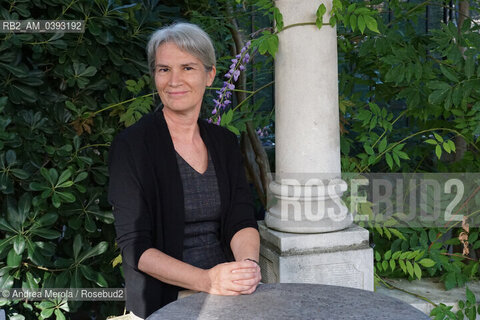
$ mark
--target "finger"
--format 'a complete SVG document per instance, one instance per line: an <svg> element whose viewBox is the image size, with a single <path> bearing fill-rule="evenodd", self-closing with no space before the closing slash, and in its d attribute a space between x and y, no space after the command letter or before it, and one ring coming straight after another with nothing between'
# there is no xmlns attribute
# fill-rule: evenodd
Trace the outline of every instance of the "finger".
<svg viewBox="0 0 480 320"><path fill-rule="evenodd" d="M235 280L234 283L242 285L249 286L257 285L258 283L257 279L253 278L255 279L239 280Z"/></svg>
<svg viewBox="0 0 480 320"><path fill-rule="evenodd" d="M236 274L231 274L229 278L231 281L240 280L256 279L258 278L258 274L256 273L234 273Z"/></svg>
<svg viewBox="0 0 480 320"><path fill-rule="evenodd" d="M251 261L247 260L242 260L244 261L237 261L229 263L229 264L235 268L250 268L257 267L257 264Z"/></svg>
<svg viewBox="0 0 480 320"><path fill-rule="evenodd" d="M257 286L253 286L252 288L251 286L251 289L240 292L242 294L253 294L251 293L255 292Z"/></svg>
<svg viewBox="0 0 480 320"><path fill-rule="evenodd" d="M234 269L230 272L234 273L238 273L242 272L247 273L254 273L259 272L259 269L258 268L254 268L248 267L250 268L242 268Z"/></svg>

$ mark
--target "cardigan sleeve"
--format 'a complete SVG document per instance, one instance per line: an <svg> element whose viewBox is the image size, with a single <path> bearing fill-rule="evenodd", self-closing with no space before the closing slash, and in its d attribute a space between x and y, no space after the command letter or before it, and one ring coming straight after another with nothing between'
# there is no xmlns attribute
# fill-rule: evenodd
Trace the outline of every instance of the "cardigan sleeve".
<svg viewBox="0 0 480 320"><path fill-rule="evenodd" d="M148 207L147 206L138 173L139 164L139 160L134 157L135 155L125 140L121 135L116 137L110 149L109 158L109 180L108 199L113 208L113 212L115 220L116 238L117 243L121 250L122 257L122 261L138 271L138 262L142 253L153 246L152 235L152 227L150 223Z"/></svg>
<svg viewBox="0 0 480 320"><path fill-rule="evenodd" d="M247 181L242 156L237 138L233 133L229 132L230 142L231 157L229 173L232 175L231 180L233 183L231 192L231 206L226 220L225 235L227 244L230 245L231 240L235 234L237 232L244 228L251 227L258 230L258 227L255 215L253 199L250 188Z"/></svg>

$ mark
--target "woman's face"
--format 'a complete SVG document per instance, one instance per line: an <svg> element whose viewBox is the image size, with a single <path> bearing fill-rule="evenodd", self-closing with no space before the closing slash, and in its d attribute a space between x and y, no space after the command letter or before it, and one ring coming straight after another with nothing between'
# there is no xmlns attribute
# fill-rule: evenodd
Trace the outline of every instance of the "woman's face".
<svg viewBox="0 0 480 320"><path fill-rule="evenodd" d="M206 71L204 66L200 60L194 56L186 52L179 49L175 44L167 42L158 47L156 51L155 68L155 80L156 88L165 107L177 112L185 112L194 111L199 112L206 86L210 86L214 79L216 71L214 66L211 71Z"/></svg>

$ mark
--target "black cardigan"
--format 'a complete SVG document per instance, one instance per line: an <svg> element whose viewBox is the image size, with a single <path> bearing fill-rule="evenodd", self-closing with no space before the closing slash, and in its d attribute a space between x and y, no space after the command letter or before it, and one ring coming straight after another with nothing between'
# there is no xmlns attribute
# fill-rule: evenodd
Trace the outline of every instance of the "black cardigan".
<svg viewBox="0 0 480 320"><path fill-rule="evenodd" d="M116 241L121 250L126 288L126 307L136 315L145 318L166 304L176 300L179 288L162 282L138 270L138 261L143 252L150 248L156 248L177 259L182 260L184 227L184 210L183 189L172 140L162 111L158 110L143 117L135 124L119 133L115 138L110 149L109 160L109 173L110 177L108 198L113 207L117 237ZM229 261L234 259L229 245L232 238L237 231L247 227L257 228L252 197L246 179L241 154L236 136L228 130L199 119L198 123L202 139L210 153L216 170L221 202L221 242Z"/></svg>

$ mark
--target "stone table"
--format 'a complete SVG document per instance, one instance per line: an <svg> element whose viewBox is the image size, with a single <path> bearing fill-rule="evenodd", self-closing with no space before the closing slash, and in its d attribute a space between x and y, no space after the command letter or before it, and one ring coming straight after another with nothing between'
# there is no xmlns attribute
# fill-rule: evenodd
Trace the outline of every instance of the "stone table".
<svg viewBox="0 0 480 320"><path fill-rule="evenodd" d="M168 319L172 320L201 319L276 319L387 319L409 320L418 319L430 319L424 313L399 300L380 294L364 290L335 286L312 284L277 283L273 284L261 284L253 294L237 296L222 296L200 293L175 301L156 311L146 320L153 320Z"/></svg>

